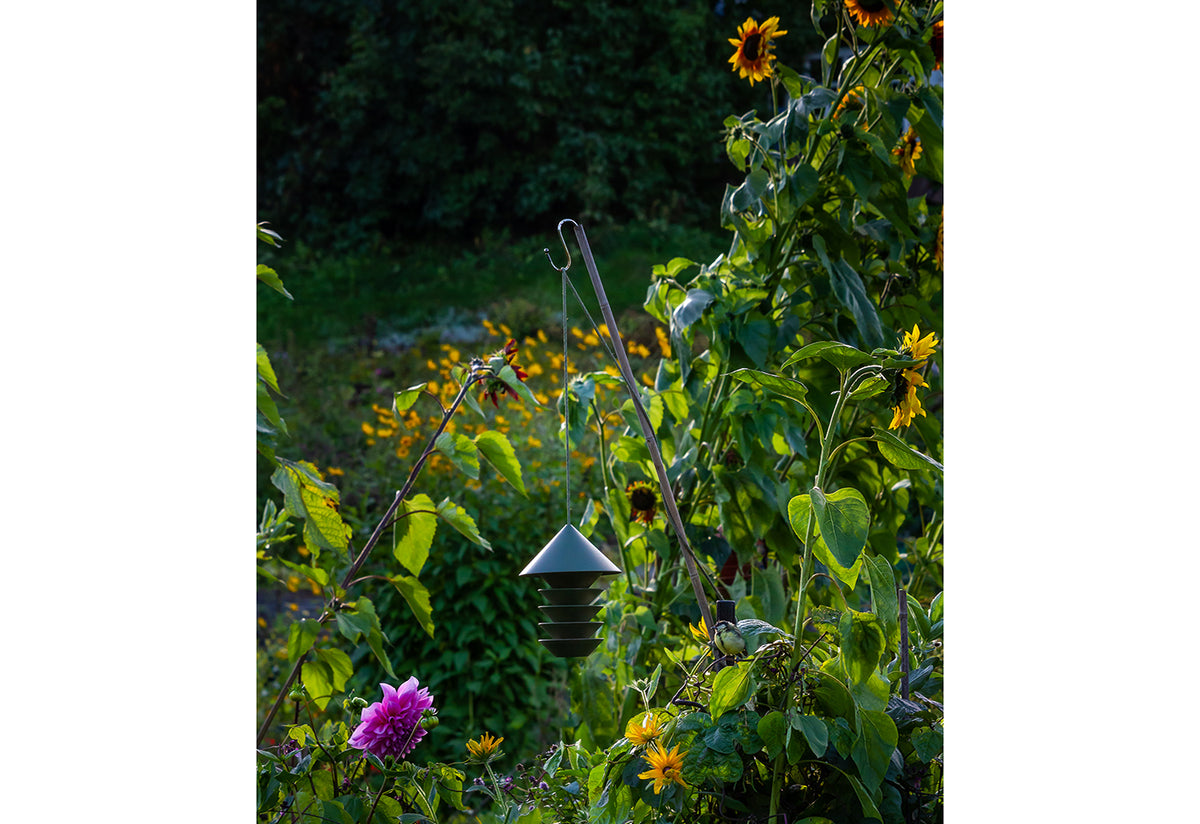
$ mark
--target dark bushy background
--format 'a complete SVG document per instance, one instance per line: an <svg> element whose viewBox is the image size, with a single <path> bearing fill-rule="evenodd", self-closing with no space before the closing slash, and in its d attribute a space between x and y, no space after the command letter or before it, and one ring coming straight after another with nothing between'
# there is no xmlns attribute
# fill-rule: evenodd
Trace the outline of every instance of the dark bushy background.
<svg viewBox="0 0 1200 824"><path fill-rule="evenodd" d="M447 233L472 237L487 227L507 227L518 236L564 217L620 222L660 219L692 225L715 214L725 181L737 177L718 144L724 117L770 104L767 84L751 86L730 70L731 38L745 18L778 15L789 34L777 43L777 55L795 69L819 45L812 41L808 3L665 0L658 2L568 2L564 0L459 0L453 3L368 0L260 0L258 8L259 214L312 245L334 248Z"/></svg>

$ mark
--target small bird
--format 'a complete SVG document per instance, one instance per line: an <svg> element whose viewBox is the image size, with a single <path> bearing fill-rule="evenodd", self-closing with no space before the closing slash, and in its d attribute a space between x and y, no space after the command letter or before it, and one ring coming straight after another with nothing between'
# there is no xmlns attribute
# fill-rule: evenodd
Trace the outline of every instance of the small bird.
<svg viewBox="0 0 1200 824"><path fill-rule="evenodd" d="M741 633L733 623L726 621L719 621L714 626L714 643L718 650L725 655L732 656L739 655L745 651L746 647L745 641Z"/></svg>

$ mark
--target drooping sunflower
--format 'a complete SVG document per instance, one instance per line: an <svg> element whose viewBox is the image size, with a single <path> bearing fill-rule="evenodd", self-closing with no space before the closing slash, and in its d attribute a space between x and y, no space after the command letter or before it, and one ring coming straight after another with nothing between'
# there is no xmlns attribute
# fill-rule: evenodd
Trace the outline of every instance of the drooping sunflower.
<svg viewBox="0 0 1200 824"><path fill-rule="evenodd" d="M905 332L900 349L900 354L907 360L917 360L922 362L913 367L918 369L924 366L924 361L933 354L938 344L935 333L931 332L921 338L919 324L914 324L913 331Z"/></svg>
<svg viewBox="0 0 1200 824"><path fill-rule="evenodd" d="M634 481L628 485L626 490L631 509L631 515L634 520L647 525L651 524L656 514L658 499L653 487L644 481Z"/></svg>
<svg viewBox="0 0 1200 824"><path fill-rule="evenodd" d="M729 42L738 48L728 62L733 64L732 71L739 71L739 78L748 78L751 85L772 76L774 55L772 53L774 46L773 40L786 34L785 30L777 30L779 17L768 18L761 26L749 16L739 28L737 39L730 38Z"/></svg>
<svg viewBox="0 0 1200 824"><path fill-rule="evenodd" d="M933 34L929 43L935 57L935 69L941 70L944 57L944 28L943 21L939 20L933 24L932 29Z"/></svg>
<svg viewBox="0 0 1200 824"><path fill-rule="evenodd" d="M846 93L835 109L834 114L834 119L836 119L845 111L859 111L865 107L865 97L866 91L864 86L858 85Z"/></svg>
<svg viewBox="0 0 1200 824"><path fill-rule="evenodd" d="M651 769L639 774L640 779L654 779L654 791L656 795L661 793L662 789L673 782L685 787L687 786L681 776L683 756L678 750L678 746L673 747L670 751L663 751L656 742L646 752L644 757L650 765Z"/></svg>
<svg viewBox="0 0 1200 824"><path fill-rule="evenodd" d="M847 9L852 17L856 18L860 25L866 26L885 25L892 21L893 15L882 0L844 0Z"/></svg>
<svg viewBox="0 0 1200 824"><path fill-rule="evenodd" d="M931 332L922 338L918 325L914 324L912 331L905 333L898 353L903 359L920 361L910 367L901 370L894 376L892 392L893 418L889 425L889 429L896 429L910 424L916 416L927 416L916 393L918 387L929 387L920 371L925 365L928 357L932 356L938 343L935 333Z"/></svg>
<svg viewBox="0 0 1200 824"><path fill-rule="evenodd" d="M911 126L902 137L899 145L892 150L892 154L898 157L902 172L907 177L912 177L915 173L915 161L922 155L922 149L919 137Z"/></svg>

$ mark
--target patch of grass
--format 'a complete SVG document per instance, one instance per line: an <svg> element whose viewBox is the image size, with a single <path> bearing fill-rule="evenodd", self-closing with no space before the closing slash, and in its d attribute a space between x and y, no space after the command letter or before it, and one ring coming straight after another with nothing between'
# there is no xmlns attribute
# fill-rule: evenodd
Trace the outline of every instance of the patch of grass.
<svg viewBox="0 0 1200 824"><path fill-rule="evenodd" d="M299 357L306 350L328 350L357 346L368 349L392 336L434 325L450 326L457 322L476 323L481 316L507 323L519 335L556 324L561 305L561 282L542 250L549 247L556 263L565 263L565 254L553 228L542 236L514 239L506 231L483 235L456 247L420 243L368 255L335 256L308 248L301 239L289 239L282 249L261 249L260 261L276 269L294 298L291 302L260 290L257 339L270 351L286 350ZM680 255L705 262L724 249L728 241L719 234L654 223L585 228L614 314L642 306L653 265ZM572 233L565 230L573 258L570 277L597 322L601 321L591 285ZM572 295L567 306L570 315L583 315Z"/></svg>

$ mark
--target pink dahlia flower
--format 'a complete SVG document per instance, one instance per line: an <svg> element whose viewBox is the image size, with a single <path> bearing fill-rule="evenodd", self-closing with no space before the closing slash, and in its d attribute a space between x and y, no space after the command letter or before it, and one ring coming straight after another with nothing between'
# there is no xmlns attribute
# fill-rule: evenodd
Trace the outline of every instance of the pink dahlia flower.
<svg viewBox="0 0 1200 824"><path fill-rule="evenodd" d="M422 713L432 707L433 701L426 688L420 687L416 676L410 678L397 689L385 683L380 685L383 692L383 700L370 705L363 710L360 723L348 741L350 746L370 752L381 758L390 755L400 758L407 756L423 738L427 731L420 726Z"/></svg>

